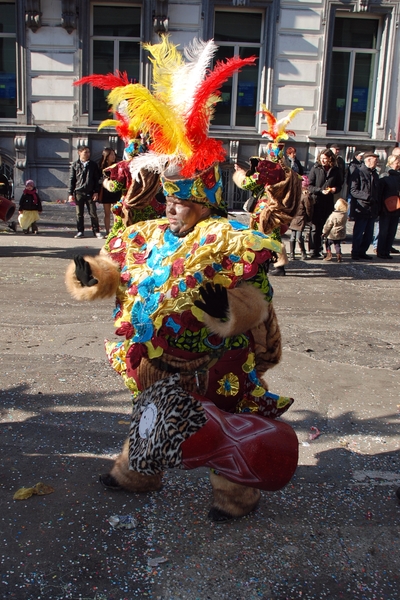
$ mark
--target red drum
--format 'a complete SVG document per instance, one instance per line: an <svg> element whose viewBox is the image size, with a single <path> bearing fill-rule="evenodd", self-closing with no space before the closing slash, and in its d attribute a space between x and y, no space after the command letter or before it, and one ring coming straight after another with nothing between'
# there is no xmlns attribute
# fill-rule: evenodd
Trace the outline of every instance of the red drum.
<svg viewBox="0 0 400 600"><path fill-rule="evenodd" d="M289 482L296 470L298 459L298 440L295 432L288 424L276 419L271 419L252 413L232 414L219 409L214 403L199 394L185 392L179 385L179 375L175 374L162 380L157 381L138 396L134 405L130 431L129 461L131 470L150 475L158 474L168 468L178 468L192 469L205 466L215 469L218 474L235 483L268 491L277 491Z"/></svg>
<svg viewBox="0 0 400 600"><path fill-rule="evenodd" d="M221 475L235 483L268 491L276 491L285 486L291 479L296 469L298 461L298 440L295 432L289 425L281 421L250 413L232 414L220 410L211 402L193 393L194 398L199 399L207 415L207 422L204 426L182 443L182 467L189 469L204 466L212 467Z"/></svg>
<svg viewBox="0 0 400 600"><path fill-rule="evenodd" d="M9 221L12 217L15 211L16 207L16 205L12 202L6 198L2 196L0 196L0 219L4 221Z"/></svg>

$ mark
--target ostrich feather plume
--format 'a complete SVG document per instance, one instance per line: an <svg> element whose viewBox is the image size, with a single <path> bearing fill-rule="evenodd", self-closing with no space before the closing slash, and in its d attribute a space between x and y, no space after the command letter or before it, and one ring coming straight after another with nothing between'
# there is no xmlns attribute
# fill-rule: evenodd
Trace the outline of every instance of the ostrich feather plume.
<svg viewBox="0 0 400 600"><path fill-rule="evenodd" d="M261 111L259 111L264 117L268 126L267 130L262 131L262 135L271 139L275 142L288 139L289 134L294 136L296 134L292 131L286 129L288 125L295 116L298 113L304 109L302 108L297 108L293 110L285 117L279 120L277 120L273 114L267 109L265 105L262 105Z"/></svg>
<svg viewBox="0 0 400 600"><path fill-rule="evenodd" d="M148 51L153 70L152 91L139 83L129 83L127 74L118 72L114 75L93 75L81 79L77 84L88 83L96 87L110 90L107 99L111 112L115 113L117 118L104 120L98 128L113 126L122 137L127 136L129 132L140 131L150 138L149 151L131 160L131 168L133 177L142 168L162 172L166 164L179 166L182 175L189 178L193 175L206 169L216 162L221 162L225 156L222 142L208 137L209 125L214 113L214 107L220 98L220 88L232 75L243 67L255 65L256 56L244 59L235 57L219 62L211 69L212 63L217 47L213 40L203 41L195 39L181 52L169 41L168 36L162 36L160 44L144 44L144 49Z"/></svg>

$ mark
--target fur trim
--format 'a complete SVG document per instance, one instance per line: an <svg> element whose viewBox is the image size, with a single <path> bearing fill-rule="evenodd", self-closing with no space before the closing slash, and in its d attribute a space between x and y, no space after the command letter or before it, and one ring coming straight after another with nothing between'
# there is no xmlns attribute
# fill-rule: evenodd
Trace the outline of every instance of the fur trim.
<svg viewBox="0 0 400 600"><path fill-rule="evenodd" d="M210 480L213 490L213 496L212 509L216 509L225 515L231 518L238 518L246 515L253 511L257 506L261 495L260 490L231 482L224 477L211 471L210 474Z"/></svg>
<svg viewBox="0 0 400 600"><path fill-rule="evenodd" d="M89 262L92 272L93 277L98 280L98 284L90 287L82 286L76 277L75 272L75 263L71 262L67 269L65 282L68 291L76 300L83 301L87 301L111 297L115 296L120 280L120 273L118 265L111 259L105 256L84 256L85 260Z"/></svg>
<svg viewBox="0 0 400 600"><path fill-rule="evenodd" d="M159 490L162 486L162 473L154 475L146 475L135 471L129 470L129 438L124 443L122 451L115 461L110 473L122 488L130 492L145 493Z"/></svg>
<svg viewBox="0 0 400 600"><path fill-rule="evenodd" d="M255 345L255 351L256 369L258 377L262 377L265 371L274 367L280 362L282 355L282 345L281 334L276 314L272 302L269 306L269 313L267 319L255 328L251 329Z"/></svg>
<svg viewBox="0 0 400 600"><path fill-rule="evenodd" d="M259 218L259 230L266 234L271 233L275 228L285 224L289 224L297 212L301 197L302 190L301 183L302 180L297 173L288 167L284 167L285 179L277 184L267 186L265 192L267 200L266 206L261 212Z"/></svg>
<svg viewBox="0 0 400 600"><path fill-rule="evenodd" d="M211 332L224 338L241 334L257 326L268 318L269 306L262 291L250 284L244 283L236 288L227 290L229 307L228 310L227 321L222 321L204 313L204 321Z"/></svg>
<svg viewBox="0 0 400 600"><path fill-rule="evenodd" d="M242 169L238 169L236 170L235 170L232 176L232 179L236 186L242 189L243 189L243 184L245 183L246 173Z"/></svg>

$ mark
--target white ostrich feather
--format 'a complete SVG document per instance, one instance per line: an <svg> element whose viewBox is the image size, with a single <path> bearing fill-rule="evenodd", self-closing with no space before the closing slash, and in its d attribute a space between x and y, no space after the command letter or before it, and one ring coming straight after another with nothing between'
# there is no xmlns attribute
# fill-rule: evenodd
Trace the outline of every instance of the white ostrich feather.
<svg viewBox="0 0 400 600"><path fill-rule="evenodd" d="M217 47L213 40L205 41L195 38L189 46L184 49L184 54L187 61L178 68L173 75L172 82L172 89L170 94L171 102L179 114L185 114L189 112L192 107L194 96L198 88L203 82L210 67L214 56L217 50Z"/></svg>
<svg viewBox="0 0 400 600"><path fill-rule="evenodd" d="M173 156L165 154L157 154L153 151L150 151L137 156L131 160L129 167L133 179L139 180L138 175L141 169L144 169L148 171L152 171L160 174L164 172L167 164L172 165L170 164L178 165L182 160L182 156Z"/></svg>

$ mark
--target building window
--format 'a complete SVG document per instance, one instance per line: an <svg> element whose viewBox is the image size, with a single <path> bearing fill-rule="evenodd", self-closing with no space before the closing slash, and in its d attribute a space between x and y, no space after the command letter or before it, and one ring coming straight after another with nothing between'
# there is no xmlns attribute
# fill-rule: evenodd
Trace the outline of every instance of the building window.
<svg viewBox="0 0 400 600"><path fill-rule="evenodd" d="M93 5L92 24L92 72L98 74L112 73L117 70L127 72L129 79L139 81L140 75L141 7L116 5L112 6L100 5ZM99 122L109 117L106 98L109 92L94 88L92 92L92 118L93 122Z"/></svg>
<svg viewBox="0 0 400 600"><path fill-rule="evenodd" d="M214 20L214 39L219 47L215 60L222 60L236 56L243 58L256 56L260 59L263 24L263 12L246 12L227 10L216 10ZM259 105L259 84L260 60L256 61L256 66L242 68L241 72L236 74L225 83L221 89L222 99L216 106L215 115L212 121L213 125L231 127L256 127L256 115Z"/></svg>
<svg viewBox="0 0 400 600"><path fill-rule="evenodd" d="M328 96L327 129L331 131L350 132L369 132L371 127L373 103L378 57L380 22L378 18L362 18L337 15L335 19Z"/></svg>
<svg viewBox="0 0 400 600"><path fill-rule="evenodd" d="M16 30L15 7L15 2L0 3L0 118L7 119L15 119L17 106L16 83Z"/></svg>

